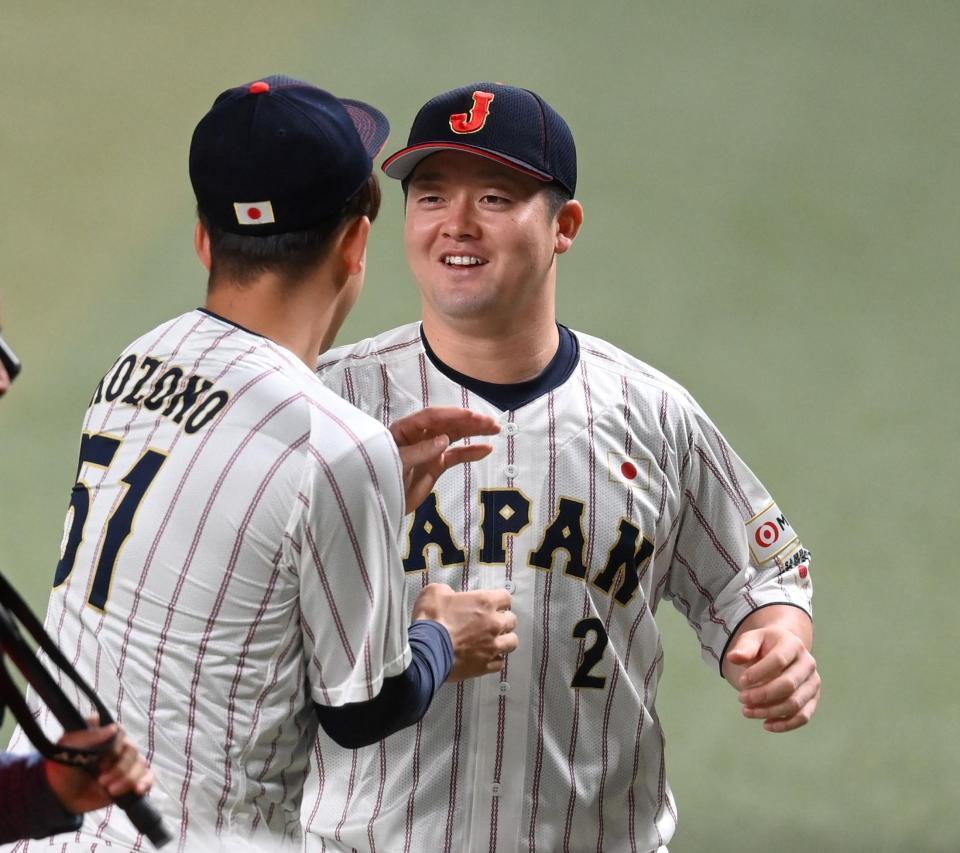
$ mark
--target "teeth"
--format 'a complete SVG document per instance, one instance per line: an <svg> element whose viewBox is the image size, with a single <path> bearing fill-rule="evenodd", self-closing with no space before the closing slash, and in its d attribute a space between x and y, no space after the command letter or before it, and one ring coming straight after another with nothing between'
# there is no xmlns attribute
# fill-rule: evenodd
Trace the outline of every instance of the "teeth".
<svg viewBox="0 0 960 853"><path fill-rule="evenodd" d="M471 256L448 256L444 258L444 262L449 265L457 265L461 266L480 265L486 263L482 259Z"/></svg>

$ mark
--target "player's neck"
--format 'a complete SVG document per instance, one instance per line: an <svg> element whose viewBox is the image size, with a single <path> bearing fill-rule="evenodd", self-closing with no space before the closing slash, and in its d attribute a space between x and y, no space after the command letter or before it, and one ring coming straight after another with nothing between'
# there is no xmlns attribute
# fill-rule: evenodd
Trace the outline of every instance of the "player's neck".
<svg viewBox="0 0 960 853"><path fill-rule="evenodd" d="M272 276L266 275L255 281L241 285L223 284L208 293L205 308L234 323L269 339L291 351L313 370L316 366L319 354L330 345L337 329L331 329L336 313L336 288L321 281L300 284L292 287Z"/></svg>
<svg viewBox="0 0 960 853"><path fill-rule="evenodd" d="M423 320L424 334L435 355L450 368L472 378L488 382L503 384L522 382L536 377L545 369L556 354L559 344L559 334L554 315L546 315L534 324L512 329L495 328L485 329L481 326L467 324L459 326L438 322L425 313Z"/></svg>

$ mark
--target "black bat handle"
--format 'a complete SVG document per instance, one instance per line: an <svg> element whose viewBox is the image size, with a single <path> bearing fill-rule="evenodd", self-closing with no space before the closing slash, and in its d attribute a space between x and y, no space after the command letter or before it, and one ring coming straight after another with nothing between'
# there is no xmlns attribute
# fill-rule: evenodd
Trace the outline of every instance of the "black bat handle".
<svg viewBox="0 0 960 853"><path fill-rule="evenodd" d="M161 815L146 797L130 792L115 799L115 804L122 808L138 831L145 835L156 848L161 847L172 840L172 836L164 825Z"/></svg>

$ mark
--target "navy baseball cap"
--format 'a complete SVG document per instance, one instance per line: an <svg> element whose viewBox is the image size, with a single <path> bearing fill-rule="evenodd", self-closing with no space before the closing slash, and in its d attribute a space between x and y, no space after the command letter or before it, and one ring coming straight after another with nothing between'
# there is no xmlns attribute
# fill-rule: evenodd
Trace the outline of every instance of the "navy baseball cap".
<svg viewBox="0 0 960 853"><path fill-rule="evenodd" d="M382 167L389 177L405 180L423 159L441 150L458 150L479 155L513 168L546 182L556 182L574 196L577 176L575 143L569 127L563 118L538 95L532 91L498 83L480 82L444 92L427 102L415 117L406 147L387 158Z"/></svg>
<svg viewBox="0 0 960 853"><path fill-rule="evenodd" d="M337 213L371 176L373 159L382 151L390 129L385 115L366 103L339 98L310 84L277 74L222 92L194 130L189 155L189 171L199 211L213 223L228 232L249 235L271 235L308 229Z"/></svg>

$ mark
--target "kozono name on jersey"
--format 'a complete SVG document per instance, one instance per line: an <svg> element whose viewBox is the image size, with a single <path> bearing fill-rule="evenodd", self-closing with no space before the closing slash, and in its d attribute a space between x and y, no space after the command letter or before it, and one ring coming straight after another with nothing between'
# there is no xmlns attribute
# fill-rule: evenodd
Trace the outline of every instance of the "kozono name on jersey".
<svg viewBox="0 0 960 853"><path fill-rule="evenodd" d="M138 356L132 353L120 359L100 382L91 401L91 405L105 401L145 407L162 415L183 426L185 433L193 434L209 424L228 401L229 393L223 390L211 390L214 382L196 374L186 374L181 367L169 365L151 355Z"/></svg>

